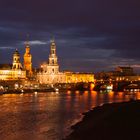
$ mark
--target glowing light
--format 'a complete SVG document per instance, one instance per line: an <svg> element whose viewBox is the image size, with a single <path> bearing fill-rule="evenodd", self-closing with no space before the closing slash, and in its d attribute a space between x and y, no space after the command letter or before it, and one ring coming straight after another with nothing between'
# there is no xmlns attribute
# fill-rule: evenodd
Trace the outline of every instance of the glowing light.
<svg viewBox="0 0 140 140"><path fill-rule="evenodd" d="M113 85L109 85L105 88L108 90L113 90Z"/></svg>
<svg viewBox="0 0 140 140"><path fill-rule="evenodd" d="M55 91L58 92L60 90L57 88L55 88Z"/></svg>
<svg viewBox="0 0 140 140"><path fill-rule="evenodd" d="M95 84L91 83L90 86L90 90L93 90L95 86Z"/></svg>
<svg viewBox="0 0 140 140"><path fill-rule="evenodd" d="M16 82L15 85L15 89L18 89L19 86Z"/></svg>

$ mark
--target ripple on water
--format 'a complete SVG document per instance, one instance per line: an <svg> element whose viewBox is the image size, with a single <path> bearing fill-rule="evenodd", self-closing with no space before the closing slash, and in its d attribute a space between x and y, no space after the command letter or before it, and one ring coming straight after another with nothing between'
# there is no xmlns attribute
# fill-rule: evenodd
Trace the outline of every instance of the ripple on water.
<svg viewBox="0 0 140 140"><path fill-rule="evenodd" d="M0 113L0 140L25 140L29 139L36 140L61 140L64 136L70 132L70 126L74 124L80 120L82 116L82 113L87 111L93 107L106 103L113 102L117 102L128 101L131 97L121 92L115 93L113 92L106 94L94 92L77 92L61 93L57 94L55 93L38 93L37 95L33 94L22 94L22 96L19 94L7 94L0 96L0 108L1 106ZM140 96L139 92L135 95L138 99Z"/></svg>

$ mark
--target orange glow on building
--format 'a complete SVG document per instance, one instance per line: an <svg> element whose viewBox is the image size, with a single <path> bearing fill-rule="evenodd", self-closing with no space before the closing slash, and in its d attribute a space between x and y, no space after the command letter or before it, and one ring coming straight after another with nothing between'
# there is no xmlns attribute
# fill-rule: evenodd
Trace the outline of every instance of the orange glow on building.
<svg viewBox="0 0 140 140"><path fill-rule="evenodd" d="M26 72L27 71L23 70L22 65L20 61L20 55L17 49L16 50L13 55L13 62L12 66L6 67L6 68L4 67L0 69L0 80L18 80L25 79L26 77Z"/></svg>
<svg viewBox="0 0 140 140"><path fill-rule="evenodd" d="M51 43L50 49L49 62L47 63L45 63L41 65L42 71L37 74L37 80L41 83L47 84L64 83L77 83L84 82L82 83L94 82L94 74L90 73L81 73L77 72L79 73L69 72L60 72L59 69L58 59L56 53L56 45L54 41L54 39Z"/></svg>
<svg viewBox="0 0 140 140"><path fill-rule="evenodd" d="M30 53L30 46L28 42L26 42L25 47L24 61L24 68L27 72L27 76L31 76L32 74L32 55Z"/></svg>

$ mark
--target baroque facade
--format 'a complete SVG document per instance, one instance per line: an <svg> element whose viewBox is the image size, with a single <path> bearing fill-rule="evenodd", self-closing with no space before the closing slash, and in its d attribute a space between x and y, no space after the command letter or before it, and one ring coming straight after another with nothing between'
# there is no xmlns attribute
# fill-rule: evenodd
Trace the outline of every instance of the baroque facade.
<svg viewBox="0 0 140 140"><path fill-rule="evenodd" d="M48 63L43 63L41 66L42 72L39 72L37 75L37 80L41 83L47 84L58 83L65 83L66 78L64 73L60 72L59 71L58 59L56 53L56 45L54 41L55 40L51 41L51 45L49 58Z"/></svg>
<svg viewBox="0 0 140 140"><path fill-rule="evenodd" d="M12 65L4 65L6 64L1 65L2 67L0 69L0 80L21 80L26 78L26 71L24 70L23 69L22 65L20 61L20 55L17 49L16 50L13 55L13 61Z"/></svg>
<svg viewBox="0 0 140 140"><path fill-rule="evenodd" d="M70 72L65 72L66 78L66 83L71 83L84 82L82 83L94 82L94 75L91 73L82 73L76 72L78 73Z"/></svg>
<svg viewBox="0 0 140 140"><path fill-rule="evenodd" d="M56 45L54 40L52 41L51 42L50 53L48 63L43 63L41 66L42 71L40 71L37 75L37 80L42 84L47 84L64 83L70 83L87 82L94 82L94 75L90 73L91 74L85 73L81 73L65 72L60 72L59 69L58 58L56 54Z"/></svg>

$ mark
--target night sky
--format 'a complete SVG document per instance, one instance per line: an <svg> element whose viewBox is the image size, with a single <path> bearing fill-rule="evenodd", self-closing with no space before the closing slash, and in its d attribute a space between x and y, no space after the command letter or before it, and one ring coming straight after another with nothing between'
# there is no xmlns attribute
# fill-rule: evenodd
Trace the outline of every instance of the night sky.
<svg viewBox="0 0 140 140"><path fill-rule="evenodd" d="M38 68L42 61L47 61L50 47L50 41L54 36L57 46L57 53L61 70L81 71L88 72L94 72L106 70L113 70L117 65L126 66L130 66L134 67L138 71L140 71L140 4L140 0L1 0L0 3L0 63L12 63L12 55L16 47L22 56L24 52L24 43L27 38L28 33L31 46L31 52L33 56L33 65Z"/></svg>

